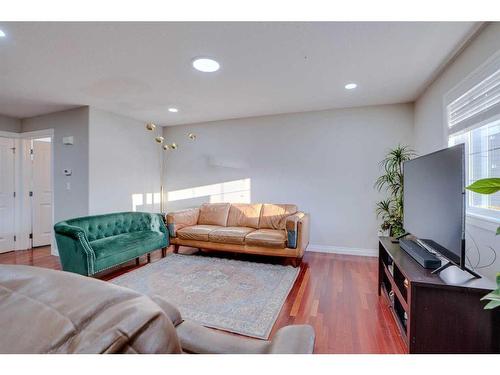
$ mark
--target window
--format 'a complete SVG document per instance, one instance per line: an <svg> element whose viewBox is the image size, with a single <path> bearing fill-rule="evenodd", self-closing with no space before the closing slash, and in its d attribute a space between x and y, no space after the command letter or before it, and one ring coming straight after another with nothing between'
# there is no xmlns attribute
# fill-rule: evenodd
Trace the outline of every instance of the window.
<svg viewBox="0 0 500 375"><path fill-rule="evenodd" d="M466 186L479 179L494 177L500 177L500 53L498 53L445 96L446 114L446 120L448 131L448 145L453 146L461 143L465 144L466 160ZM500 194L482 195L467 191L466 208L468 214L479 215L491 219L500 220Z"/></svg>
<svg viewBox="0 0 500 375"><path fill-rule="evenodd" d="M449 146L453 146L461 143L465 143L466 161L466 186L479 179L493 177L500 177L500 119L486 123L479 127L450 135L449 140ZM500 195L496 194L490 195L482 195L475 193L467 192L467 209L468 213L476 214L500 219Z"/></svg>

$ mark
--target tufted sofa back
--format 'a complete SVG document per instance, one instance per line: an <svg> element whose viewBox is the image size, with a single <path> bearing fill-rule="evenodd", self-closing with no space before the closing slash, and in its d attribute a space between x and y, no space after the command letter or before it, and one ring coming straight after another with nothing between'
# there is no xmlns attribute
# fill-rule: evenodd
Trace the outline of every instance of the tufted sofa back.
<svg viewBox="0 0 500 375"><path fill-rule="evenodd" d="M142 212L123 212L91 216L71 219L61 223L63 223L81 228L86 234L88 241L92 241L121 234L142 231L161 231L162 215Z"/></svg>

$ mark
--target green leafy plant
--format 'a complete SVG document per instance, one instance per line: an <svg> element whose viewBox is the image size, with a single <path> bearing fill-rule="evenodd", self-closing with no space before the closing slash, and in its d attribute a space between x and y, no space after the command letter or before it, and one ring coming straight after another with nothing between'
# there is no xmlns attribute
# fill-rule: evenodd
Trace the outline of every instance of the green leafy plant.
<svg viewBox="0 0 500 375"><path fill-rule="evenodd" d="M500 178L487 178L481 179L476 181L470 185L465 188L476 193L488 195L500 191ZM500 227L498 227L495 234L500 235Z"/></svg>
<svg viewBox="0 0 500 375"><path fill-rule="evenodd" d="M390 196L386 199L381 201L376 204L376 213L378 218L382 220L381 230L389 230L389 236L398 236L404 234L403 221L403 173L402 168L404 162L409 160L417 154L407 146L399 145L391 150L380 163L380 168L383 170L384 174L377 178L374 186L379 191L385 190Z"/></svg>
<svg viewBox="0 0 500 375"><path fill-rule="evenodd" d="M470 185L465 188L476 193L489 195L500 191L500 178L484 178L476 181ZM496 279L497 285L497 289L484 296L481 300L490 300L490 302L483 308L488 309L492 309L500 306L500 273L498 273ZM498 227L496 231L496 235L500 235L500 227Z"/></svg>
<svg viewBox="0 0 500 375"><path fill-rule="evenodd" d="M490 302L483 308L486 309L493 309L500 306L500 273L498 273L496 277L497 287L497 289L491 292L482 298L480 299L483 300L490 300Z"/></svg>

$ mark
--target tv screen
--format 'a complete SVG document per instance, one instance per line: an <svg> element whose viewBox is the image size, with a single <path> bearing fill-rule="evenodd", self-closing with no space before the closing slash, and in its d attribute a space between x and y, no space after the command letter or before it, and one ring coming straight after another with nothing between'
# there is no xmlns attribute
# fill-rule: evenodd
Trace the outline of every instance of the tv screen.
<svg viewBox="0 0 500 375"><path fill-rule="evenodd" d="M433 248L449 260L462 268L466 267L464 255L465 249L464 242L465 220L465 153L464 144L445 149L405 162L403 166L404 191L403 198L404 230L422 240L429 239L437 243Z"/></svg>

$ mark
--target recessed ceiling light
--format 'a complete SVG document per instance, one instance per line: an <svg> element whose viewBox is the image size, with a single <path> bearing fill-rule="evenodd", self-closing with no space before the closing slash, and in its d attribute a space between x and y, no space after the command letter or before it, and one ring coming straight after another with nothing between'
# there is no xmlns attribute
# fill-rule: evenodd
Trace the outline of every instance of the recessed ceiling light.
<svg viewBox="0 0 500 375"><path fill-rule="evenodd" d="M193 60L192 64L195 69L202 72L214 72L219 70L220 66L220 64L216 61L212 59L206 58L198 58L194 60Z"/></svg>
<svg viewBox="0 0 500 375"><path fill-rule="evenodd" d="M357 85L356 83L349 83L345 85L345 89L350 90L354 89L358 86Z"/></svg>
<svg viewBox="0 0 500 375"><path fill-rule="evenodd" d="M6 37L6 35L4 31L0 29L0 37Z"/></svg>
<svg viewBox="0 0 500 375"><path fill-rule="evenodd" d="M173 113L177 113L178 111L178 109L173 107L169 107L171 108L168 108L168 111Z"/></svg>

